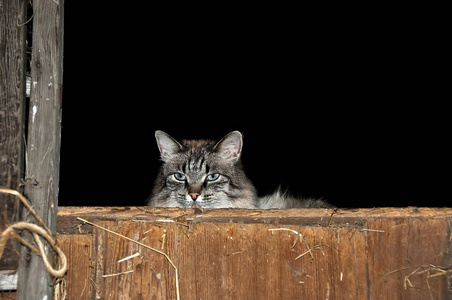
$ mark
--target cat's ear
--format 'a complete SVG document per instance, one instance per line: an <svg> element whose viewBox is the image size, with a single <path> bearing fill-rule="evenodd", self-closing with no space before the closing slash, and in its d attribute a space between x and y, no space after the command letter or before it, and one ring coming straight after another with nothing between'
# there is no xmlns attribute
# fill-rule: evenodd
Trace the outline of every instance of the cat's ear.
<svg viewBox="0 0 452 300"><path fill-rule="evenodd" d="M179 144L176 140L166 133L162 131L158 130L155 133L155 135L156 139L159 150L160 151L162 160L166 162L170 160L174 155L183 149L183 146Z"/></svg>
<svg viewBox="0 0 452 300"><path fill-rule="evenodd" d="M215 150L224 158L232 162L236 162L240 158L242 150L243 141L242 140L242 134L238 131L233 131L227 135L215 145Z"/></svg>

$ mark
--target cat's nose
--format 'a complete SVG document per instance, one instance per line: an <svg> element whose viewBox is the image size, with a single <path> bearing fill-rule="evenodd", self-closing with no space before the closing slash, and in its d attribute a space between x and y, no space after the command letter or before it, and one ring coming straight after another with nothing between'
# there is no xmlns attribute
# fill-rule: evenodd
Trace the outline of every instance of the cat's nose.
<svg viewBox="0 0 452 300"><path fill-rule="evenodd" d="M196 200L200 194L198 193L189 193L189 194L194 201L196 201Z"/></svg>

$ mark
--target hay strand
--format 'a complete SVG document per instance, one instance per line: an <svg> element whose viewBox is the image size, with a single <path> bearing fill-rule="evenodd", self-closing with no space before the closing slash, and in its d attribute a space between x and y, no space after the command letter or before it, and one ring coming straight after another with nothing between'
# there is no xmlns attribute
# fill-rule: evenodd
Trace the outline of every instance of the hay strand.
<svg viewBox="0 0 452 300"><path fill-rule="evenodd" d="M119 260L118 259L118 263L128 260L129 260L140 255L141 254L137 252L137 253L134 254Z"/></svg>
<svg viewBox="0 0 452 300"><path fill-rule="evenodd" d="M102 278L106 278L111 277L118 276L131 273L135 272L132 270L128 270L130 271L127 271L119 273L112 274L102 275Z"/></svg>
<svg viewBox="0 0 452 300"><path fill-rule="evenodd" d="M417 268L409 274L404 277L403 284L405 291L408 286L412 288L416 288L412 283L410 279L412 276L417 275L426 274L425 280L428 290L430 294L430 298L433 299L433 296L429 282L429 279L434 278L452 273L452 267L444 267L436 266L431 264L429 265L411 266L398 269L387 273L380 279L379 284L381 284L386 277L398 272L408 270L413 268ZM430 273L437 272L433 274Z"/></svg>
<svg viewBox="0 0 452 300"><path fill-rule="evenodd" d="M297 260L309 253L310 254L312 259L314 259L312 252L312 250L321 250L321 246L323 245L318 244L320 245L315 245L314 247L310 248L295 258L294 260Z"/></svg>

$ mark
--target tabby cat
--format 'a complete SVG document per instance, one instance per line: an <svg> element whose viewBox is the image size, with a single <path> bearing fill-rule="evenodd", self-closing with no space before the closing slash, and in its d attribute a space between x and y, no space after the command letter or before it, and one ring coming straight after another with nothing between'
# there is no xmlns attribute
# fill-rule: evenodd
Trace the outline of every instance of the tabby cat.
<svg viewBox="0 0 452 300"><path fill-rule="evenodd" d="M156 131L155 135L163 164L155 182L152 194L148 202L148 206L163 207L201 208L246 208L251 209L258 208L265 209L276 208L331 207L326 201L315 199L298 199L288 196L279 190L268 196L258 198L254 186L244 173L240 158L242 151L243 140L241 132L235 131L231 132L218 142L210 140L184 140L180 143L163 131Z"/></svg>

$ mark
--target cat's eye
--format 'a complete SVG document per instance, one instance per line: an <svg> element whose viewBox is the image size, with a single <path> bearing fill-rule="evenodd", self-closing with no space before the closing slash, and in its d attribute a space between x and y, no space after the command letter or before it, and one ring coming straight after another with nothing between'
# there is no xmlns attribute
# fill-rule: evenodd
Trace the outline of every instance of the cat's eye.
<svg viewBox="0 0 452 300"><path fill-rule="evenodd" d="M214 181L218 179L220 175L221 174L215 173L211 173L213 174L209 174L207 177L208 180L210 181Z"/></svg>
<svg viewBox="0 0 452 300"><path fill-rule="evenodd" d="M176 179L180 181L184 181L186 178L186 176L184 174L180 173L174 173L175 180Z"/></svg>

